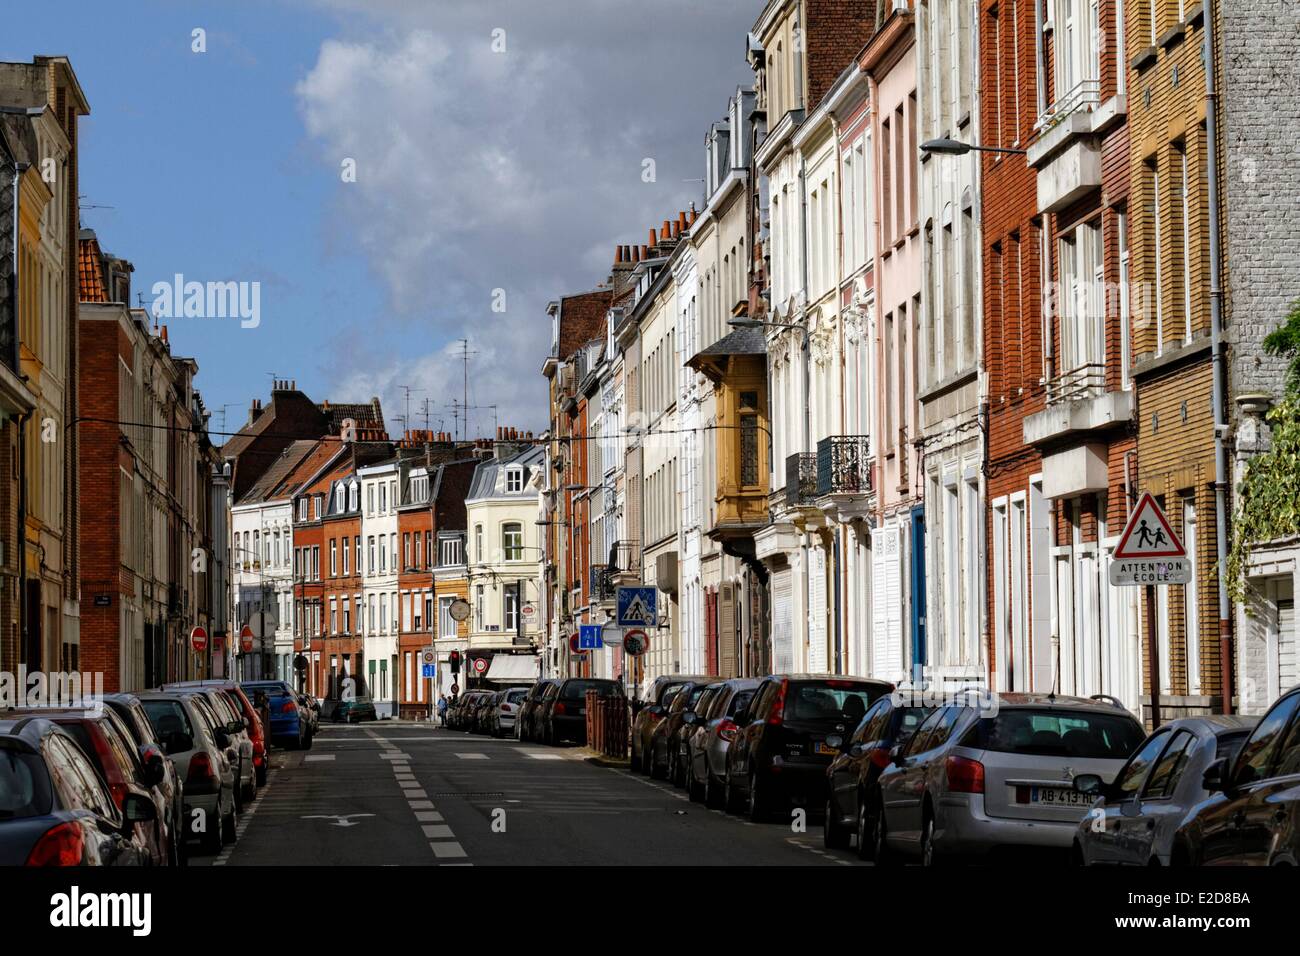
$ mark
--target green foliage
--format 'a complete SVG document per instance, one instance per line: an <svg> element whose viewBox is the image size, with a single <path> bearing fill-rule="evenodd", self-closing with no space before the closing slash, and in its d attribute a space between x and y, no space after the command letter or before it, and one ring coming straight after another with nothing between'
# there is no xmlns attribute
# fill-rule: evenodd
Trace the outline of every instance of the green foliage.
<svg viewBox="0 0 1300 956"><path fill-rule="evenodd" d="M1266 416L1273 440L1270 450L1247 461L1238 491L1238 507L1234 522L1232 547L1227 560L1228 582L1234 601L1245 600L1245 571L1252 544L1300 533L1300 302L1296 302L1284 324L1264 338L1263 347L1267 352L1290 359L1285 394Z"/></svg>

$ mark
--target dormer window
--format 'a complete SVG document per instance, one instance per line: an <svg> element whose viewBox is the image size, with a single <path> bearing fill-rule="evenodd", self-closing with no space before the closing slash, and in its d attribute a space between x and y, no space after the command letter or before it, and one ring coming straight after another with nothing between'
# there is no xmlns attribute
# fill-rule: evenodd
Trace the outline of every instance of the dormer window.
<svg viewBox="0 0 1300 956"><path fill-rule="evenodd" d="M506 470L506 485L505 489L507 493L517 493L523 491L523 469L519 467L512 467Z"/></svg>
<svg viewBox="0 0 1300 956"><path fill-rule="evenodd" d="M359 486L355 481L351 483L349 490L349 511L355 511L359 509Z"/></svg>

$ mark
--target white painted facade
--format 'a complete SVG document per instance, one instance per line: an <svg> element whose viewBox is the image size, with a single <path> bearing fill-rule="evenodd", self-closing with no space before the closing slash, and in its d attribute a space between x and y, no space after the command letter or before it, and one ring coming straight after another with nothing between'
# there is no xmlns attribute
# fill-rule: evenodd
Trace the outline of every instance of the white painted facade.
<svg viewBox="0 0 1300 956"><path fill-rule="evenodd" d="M389 661L398 655L399 611L398 576L400 565L398 526L398 511L400 504L400 486L397 461L389 461L359 469L356 475L360 482L361 534L364 573L362 592L364 661ZM367 683L367 691L373 697L377 714L381 716L394 714L394 692L392 686L382 700ZM331 575L330 555L322 555L323 574ZM326 621L334 620L334 609L325 607Z"/></svg>
<svg viewBox="0 0 1300 956"><path fill-rule="evenodd" d="M271 673L262 675L252 660L247 658L239 676L262 676L292 681L293 631L292 503L288 498L238 503L231 508L231 566L233 616L227 639L238 654L239 632L246 623L256 625L259 612L266 611L267 632L262 641L255 642L254 653L264 650L272 655Z"/></svg>

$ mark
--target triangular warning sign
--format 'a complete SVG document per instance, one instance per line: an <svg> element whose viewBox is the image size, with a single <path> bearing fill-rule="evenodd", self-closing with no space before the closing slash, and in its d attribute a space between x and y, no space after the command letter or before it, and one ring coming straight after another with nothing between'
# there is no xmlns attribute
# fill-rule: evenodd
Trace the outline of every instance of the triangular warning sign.
<svg viewBox="0 0 1300 956"><path fill-rule="evenodd" d="M1186 558L1186 550L1152 495L1146 491L1141 497L1129 518L1113 556L1114 560L1126 560L1160 558Z"/></svg>

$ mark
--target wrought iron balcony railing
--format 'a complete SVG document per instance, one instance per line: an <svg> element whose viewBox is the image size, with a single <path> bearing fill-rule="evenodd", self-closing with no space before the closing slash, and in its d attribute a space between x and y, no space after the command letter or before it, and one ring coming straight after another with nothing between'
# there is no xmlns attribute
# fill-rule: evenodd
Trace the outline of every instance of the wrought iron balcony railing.
<svg viewBox="0 0 1300 956"><path fill-rule="evenodd" d="M870 462L870 445L868 436L832 436L818 441L816 457L816 492L819 496L829 494L864 494L872 491L872 474Z"/></svg>
<svg viewBox="0 0 1300 956"><path fill-rule="evenodd" d="M786 457L786 471L785 502L787 506L794 506L806 503L812 500L816 493L817 479L817 459L814 453L796 453Z"/></svg>
<svg viewBox="0 0 1300 956"><path fill-rule="evenodd" d="M1048 404L1092 398L1101 395L1105 389L1105 366L1101 363L1092 363L1079 366L1048 381L1046 388L1046 396Z"/></svg>
<svg viewBox="0 0 1300 956"><path fill-rule="evenodd" d="M618 572L618 568L605 564L590 566L590 590L591 600L595 603L613 602L616 598L617 586L614 575Z"/></svg>

